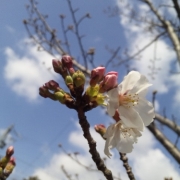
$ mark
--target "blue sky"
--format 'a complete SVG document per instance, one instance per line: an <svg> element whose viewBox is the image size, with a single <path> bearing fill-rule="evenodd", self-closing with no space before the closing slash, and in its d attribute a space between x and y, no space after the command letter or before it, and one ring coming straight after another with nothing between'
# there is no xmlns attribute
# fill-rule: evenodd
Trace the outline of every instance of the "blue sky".
<svg viewBox="0 0 180 180"><path fill-rule="evenodd" d="M84 140L80 129L78 123L76 112L56 102L38 96L38 88L51 79L57 80L61 85L63 82L57 74L47 70L51 65L52 56L44 52L37 52L37 46L30 44L29 40L22 21L28 17L25 7L28 1L19 1L9 0L0 2L0 17L1 27L0 32L1 36L0 47L0 83L1 91L0 110L1 132L12 124L14 124L19 136L18 138L13 132L9 138L14 137L15 141L8 140L15 148L15 155L17 163L17 167L9 179L15 178L19 180L34 174L38 175L40 179L47 180L65 179L60 167L62 163L71 174L80 173L82 178L91 178L102 177L100 173L87 176L86 170L73 163L70 158L63 154L58 146L60 142L69 152L80 151L79 159L85 164L93 164L87 149L87 144ZM121 48L128 47L132 53L135 52L137 45L141 47L149 41L151 35L142 33L142 25L137 27L128 22L126 18L109 18L102 12L107 6L117 3L116 1L106 1L100 0L96 2L88 0L85 5L83 0L78 0L72 5L75 7L81 7L76 16L80 16L88 12L91 14L92 18L84 21L81 26L81 33L86 35L83 40L85 48L96 47L96 66L102 64L108 60L110 56L105 49L106 44L112 48L117 48L120 44ZM148 75L149 71L148 67L153 56L154 46L152 46L142 54L141 61L132 61L130 64L131 68L137 68L141 73L145 74L153 85L148 94L148 98L151 99L151 94L153 90L158 90L156 106L156 110L162 113L163 108L165 107L170 118L173 113L177 117L180 115L177 111L180 100L180 85L177 76L169 75L172 63L176 57L173 51L169 51L169 46L166 41L160 40L157 45L157 56L161 60L156 62L156 66L161 68L154 80ZM172 176L174 180L178 179L179 175L178 170L178 166L165 150L159 145L148 131L145 131L144 136L139 138L139 142L135 147L133 153L129 155L135 173L140 180L146 177L146 180L155 179L161 179L164 177ZM38 7L42 13L49 14L48 22L51 26L57 28L61 33L60 22L58 16L63 13L67 15L67 25L72 23L66 1L51 0L43 1L41 0ZM100 137L94 132L93 127L96 124L103 123L107 125L112 122L111 118L106 116L104 112L101 108L97 108L86 114L91 125L93 135L98 143L98 148L104 158L103 149L104 143ZM114 170L116 176L118 172L117 164L119 164L121 178L126 180L127 177L114 149L114 157L106 163ZM113 67L109 66L108 70L115 70L119 72L119 83L126 73L125 66ZM78 58L79 52L76 42L71 34L72 45L72 54ZM139 12L144 13L147 8L144 6L138 6ZM167 131L169 138L175 142L175 138L171 132ZM142 166L147 161L152 162L146 166ZM4 148L0 152L2 155L5 151ZM169 15L175 16L170 10ZM120 8L125 4L119 3ZM163 172L165 168L168 172Z"/></svg>

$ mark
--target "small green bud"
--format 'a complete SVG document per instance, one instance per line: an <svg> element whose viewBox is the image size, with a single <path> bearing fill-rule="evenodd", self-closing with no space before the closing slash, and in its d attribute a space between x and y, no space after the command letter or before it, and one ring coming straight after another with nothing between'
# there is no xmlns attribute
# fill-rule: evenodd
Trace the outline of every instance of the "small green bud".
<svg viewBox="0 0 180 180"><path fill-rule="evenodd" d="M73 82L76 88L77 87L84 86L85 82L85 77L84 73L78 70L78 71L75 72L72 77L73 81Z"/></svg>
<svg viewBox="0 0 180 180"><path fill-rule="evenodd" d="M99 93L96 98L96 103L97 101L98 105L106 105L104 102L106 98L106 96L102 95L104 94Z"/></svg>
<svg viewBox="0 0 180 180"><path fill-rule="evenodd" d="M65 81L66 85L71 84L73 84L73 80L71 76L69 74L67 77L66 75Z"/></svg>
<svg viewBox="0 0 180 180"><path fill-rule="evenodd" d="M86 89L86 94L90 96L91 97L97 96L99 91L99 86L97 83L94 87L90 86Z"/></svg>
<svg viewBox="0 0 180 180"><path fill-rule="evenodd" d="M63 104L65 104L65 93L63 93L59 91L57 92L54 93L54 94L57 100L58 100Z"/></svg>
<svg viewBox="0 0 180 180"><path fill-rule="evenodd" d="M106 106L105 100L106 98L107 97L102 94L100 92L98 95L91 98L90 100L93 101L97 101L95 102L99 105L105 105Z"/></svg>

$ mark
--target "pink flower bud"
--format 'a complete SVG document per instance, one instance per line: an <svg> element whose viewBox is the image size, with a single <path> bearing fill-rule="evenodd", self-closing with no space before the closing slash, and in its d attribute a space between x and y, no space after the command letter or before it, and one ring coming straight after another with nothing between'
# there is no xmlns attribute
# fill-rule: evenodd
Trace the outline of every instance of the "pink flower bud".
<svg viewBox="0 0 180 180"><path fill-rule="evenodd" d="M39 88L39 95L40 95L45 98L47 98L47 97L53 100L56 100L55 96L53 96L55 95L50 92L49 91L47 87L43 86Z"/></svg>
<svg viewBox="0 0 180 180"><path fill-rule="evenodd" d="M72 59L72 57L68 55L66 55L62 56L62 59L61 59L63 66L67 68L67 69L72 68L73 64Z"/></svg>
<svg viewBox="0 0 180 180"><path fill-rule="evenodd" d="M14 152L14 148L15 147L11 146L9 147L8 147L6 151L6 155L7 157L11 157Z"/></svg>
<svg viewBox="0 0 180 180"><path fill-rule="evenodd" d="M103 93L112 89L117 86L118 82L117 84L118 73L117 72L111 71L112 72L108 72L101 83L100 84L100 88L99 92L102 93Z"/></svg>
<svg viewBox="0 0 180 180"><path fill-rule="evenodd" d="M57 73L62 74L62 64L60 60L53 59L52 62L53 67L55 72Z"/></svg>
<svg viewBox="0 0 180 180"><path fill-rule="evenodd" d="M52 61L53 67L55 72L58 73L65 79L68 74L67 69L68 68L64 68L61 61L53 59Z"/></svg>
<svg viewBox="0 0 180 180"><path fill-rule="evenodd" d="M102 80L104 76L105 72L105 67L98 67L94 69L91 71L91 76L90 85L93 86L94 86Z"/></svg>
<svg viewBox="0 0 180 180"><path fill-rule="evenodd" d="M15 158L13 157L11 157L9 161L10 162L15 165L16 163L15 162Z"/></svg>
<svg viewBox="0 0 180 180"><path fill-rule="evenodd" d="M48 89L44 86L43 86L39 88L39 95L40 95L45 98L49 97L49 95L48 97L49 93Z"/></svg>
<svg viewBox="0 0 180 180"><path fill-rule="evenodd" d="M106 132L106 128L103 124L99 124L94 126L95 131L101 135L103 137Z"/></svg>
<svg viewBox="0 0 180 180"><path fill-rule="evenodd" d="M62 61L63 67L67 68L71 76L75 73L75 71L73 67L73 64L72 57L68 55L64 55L63 57L62 55Z"/></svg>
<svg viewBox="0 0 180 180"><path fill-rule="evenodd" d="M59 86L59 85L56 81L52 80L48 81L50 82L45 83L45 87L49 89L50 90L54 91L58 90Z"/></svg>

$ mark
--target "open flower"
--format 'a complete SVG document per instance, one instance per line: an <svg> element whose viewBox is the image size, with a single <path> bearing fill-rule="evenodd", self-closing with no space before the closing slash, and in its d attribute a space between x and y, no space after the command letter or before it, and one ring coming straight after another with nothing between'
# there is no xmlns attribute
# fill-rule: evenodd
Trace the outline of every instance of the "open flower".
<svg viewBox="0 0 180 180"><path fill-rule="evenodd" d="M150 102L145 99L146 92L148 87L151 86L146 77L140 74L139 72L135 71L131 71L118 86L118 87L108 91L108 100L107 109L108 113L111 117L115 115L115 111L117 110L119 114L121 120L124 125L129 128L134 128L141 131L143 130L144 126L147 126L152 122L155 115L153 106Z"/></svg>
<svg viewBox="0 0 180 180"><path fill-rule="evenodd" d="M108 127L106 132L103 137L106 139L105 147L104 152L109 158L111 156L110 149L115 148L120 152L123 153L128 153L132 152L133 146L133 144L137 142L137 137L140 137L141 135L141 134L137 129L133 128L128 128L124 126L121 122L121 121L116 122L118 123L113 124Z"/></svg>

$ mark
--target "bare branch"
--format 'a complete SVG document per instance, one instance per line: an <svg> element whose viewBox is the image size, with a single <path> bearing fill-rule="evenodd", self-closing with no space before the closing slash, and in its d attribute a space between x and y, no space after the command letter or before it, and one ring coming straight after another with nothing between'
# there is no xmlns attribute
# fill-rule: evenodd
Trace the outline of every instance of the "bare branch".
<svg viewBox="0 0 180 180"><path fill-rule="evenodd" d="M123 62L127 61L128 61L134 58L144 51L146 49L152 44L156 41L162 36L165 35L166 32L163 32L161 33L154 38L147 44L141 49L132 55L131 55L127 58L123 60ZM121 62L116 65L120 65L122 62Z"/></svg>
<svg viewBox="0 0 180 180"><path fill-rule="evenodd" d="M106 62L105 67L107 68L109 64L109 62L110 64L117 55L120 49L120 47L119 47L114 51L113 52L111 58Z"/></svg>
<svg viewBox="0 0 180 180"><path fill-rule="evenodd" d="M85 51L82 44L81 37L79 33L79 29L78 26L81 21L83 18L82 18L78 23L76 19L75 14L72 7L71 2L70 0L67 0L70 10L72 17L75 27L75 33L78 41L82 56L84 61L85 69L89 68L88 67L86 56Z"/></svg>
<svg viewBox="0 0 180 180"><path fill-rule="evenodd" d="M68 174L63 165L62 164L61 168L63 172L67 178L68 180L72 180L71 177L72 176Z"/></svg>
<svg viewBox="0 0 180 180"><path fill-rule="evenodd" d="M161 116L161 115L156 113L155 115L155 119L164 125L168 127L173 130L176 134L180 136L180 125L179 127L176 123L169 119L165 117Z"/></svg>
<svg viewBox="0 0 180 180"><path fill-rule="evenodd" d="M30 1L32 4L32 6L34 10L35 11L42 22L47 31L51 34L54 34L54 32L47 23L43 16L41 14L38 10L34 3L34 0L30 0ZM58 42L56 38L54 38L54 40L56 44L56 47L54 44L55 49L59 52L59 54L63 55L66 54L63 48L59 45L59 40Z"/></svg>
<svg viewBox="0 0 180 180"><path fill-rule="evenodd" d="M65 28L64 21L65 16L64 15L60 15L61 23L61 25L63 33L65 40L65 44L67 48L68 53L71 54L70 49L70 47L67 36L67 33L69 29L66 30Z"/></svg>
<svg viewBox="0 0 180 180"><path fill-rule="evenodd" d="M167 150L174 158L180 165L180 151L166 138L168 137L165 137L163 133L154 126L154 124L152 124L148 126L148 128L153 134L156 138Z"/></svg>

